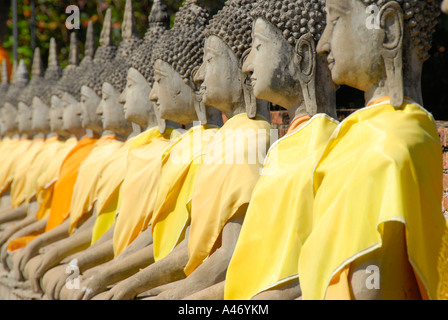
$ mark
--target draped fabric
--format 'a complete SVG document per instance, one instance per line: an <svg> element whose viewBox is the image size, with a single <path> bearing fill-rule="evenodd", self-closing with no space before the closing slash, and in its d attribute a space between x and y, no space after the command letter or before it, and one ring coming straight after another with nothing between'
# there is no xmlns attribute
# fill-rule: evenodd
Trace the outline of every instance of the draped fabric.
<svg viewBox="0 0 448 320"><path fill-rule="evenodd" d="M12 139L10 143L3 149L4 155L2 158L2 164L0 167L0 195L3 195L9 188L13 179L15 169L19 161L24 155L32 143L32 140L25 138L18 139Z"/></svg>
<svg viewBox="0 0 448 320"><path fill-rule="evenodd" d="M405 228L407 252L419 284L422 296L435 299L438 281L437 260L445 225L441 210L442 192L442 151L436 125L431 115L413 101L406 100L401 107L392 107L387 97L376 101L346 118L334 132L314 171L313 186L315 197L313 216L313 230L303 246L299 259L299 276L304 299L324 299L330 283L348 287L345 269L358 258L382 246L382 240L385 224L392 221L401 222ZM339 291L331 287L328 291Z"/></svg>
<svg viewBox="0 0 448 320"><path fill-rule="evenodd" d="M115 226L113 238L113 243L115 256L117 256L143 231L150 225L154 208L160 174L162 156L164 152L169 146L175 142L179 135L174 133L176 132L170 128L163 134L158 133L158 129L152 129L143 133L134 140L128 154L126 175L120 188L120 196L118 213Z"/></svg>
<svg viewBox="0 0 448 320"><path fill-rule="evenodd" d="M39 206L39 210L37 214L36 213L36 218L40 220L48 217L50 211L51 205L51 201L55 184L59 177L59 173L62 165L65 159L72 149L77 145L78 141L75 137L71 137L64 142L53 156L49 161L45 171L39 176L36 182L36 199Z"/></svg>
<svg viewBox="0 0 448 320"><path fill-rule="evenodd" d="M206 125L193 127L180 137L178 141L166 150L162 158L162 163L160 179L158 186L157 198L153 215L152 226L154 253L155 262L160 260L170 253L172 249L184 239L185 234L185 230L189 223L190 219L190 213L187 207L187 203L191 199L196 175L202 162L202 157L209 142L218 130Z"/></svg>
<svg viewBox="0 0 448 320"><path fill-rule="evenodd" d="M75 185L81 163L87 158L94 147L98 139L88 138L90 137L85 137L78 142L78 143L71 151L66 158L63 163L60 170L59 176L54 188L51 203L50 213L45 231L48 231L59 225L69 217L70 209L74 186Z"/></svg>
<svg viewBox="0 0 448 320"><path fill-rule="evenodd" d="M42 149L45 141L43 138L33 139L30 146L25 153L24 153L16 160L17 162L12 178L10 189L11 199L11 204L12 208L17 208L25 202L26 198L25 192L27 176L30 172L28 171L36 156Z"/></svg>
<svg viewBox="0 0 448 320"><path fill-rule="evenodd" d="M319 114L311 118L307 115L298 118L291 125L286 136L273 145L269 151L262 175L255 186L240 235L226 275L225 294L225 299L240 300L247 300L261 292L298 277L298 261L301 248L312 230L313 202L312 174L315 164L321 155L338 122L323 114Z"/></svg>
<svg viewBox="0 0 448 320"><path fill-rule="evenodd" d="M119 190L125 176L127 167L127 159L128 153L133 142L134 138L130 138L118 150L105 161L103 170L98 182L96 192L97 202L96 200L95 208L97 215L92 232L92 244L96 242L107 230L114 225L116 213L118 209L118 204Z"/></svg>
<svg viewBox="0 0 448 320"><path fill-rule="evenodd" d="M191 274L212 252L226 223L232 218L239 208L249 203L253 189L260 175L266 153L270 145L270 123L258 115L256 119L249 119L246 113L235 116L228 120L216 133L207 148L205 157L197 175L191 203L191 224L188 243L189 260L184 270L187 275Z"/></svg>
<svg viewBox="0 0 448 320"><path fill-rule="evenodd" d="M100 138L89 155L80 166L78 175L74 187L70 210L70 223L69 232L72 233L79 224L82 218L92 210L97 198L97 188L100 178L103 173L103 169L106 161L116 153L118 149L122 146L123 142L117 140L116 136L110 135Z"/></svg>
<svg viewBox="0 0 448 320"><path fill-rule="evenodd" d="M25 192L25 200L28 205L35 197L37 188L38 180L47 170L52 160L57 154L61 147L63 146L64 142L60 140L58 136L53 136L46 139L42 147L36 156L27 170L26 180L24 194Z"/></svg>
<svg viewBox="0 0 448 320"><path fill-rule="evenodd" d="M69 216L71 199L79 168L81 164L90 153L98 139L93 139L88 137L84 137L72 148L62 163L54 188L50 191L52 192L45 195L45 199L51 203L45 232L50 230L64 222ZM13 251L21 248L25 246L31 241L39 235L29 235L24 237L11 240L8 244L8 250ZM37 217L42 217L42 208L40 208Z"/></svg>

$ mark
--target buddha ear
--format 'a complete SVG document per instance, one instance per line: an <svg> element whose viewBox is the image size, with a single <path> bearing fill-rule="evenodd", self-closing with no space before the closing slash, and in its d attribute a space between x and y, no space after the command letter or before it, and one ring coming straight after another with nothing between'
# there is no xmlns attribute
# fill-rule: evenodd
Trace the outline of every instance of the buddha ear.
<svg viewBox="0 0 448 320"><path fill-rule="evenodd" d="M384 60L391 105L394 107L398 107L402 105L404 100L403 79L403 52L404 26L404 17L403 12L400 6L395 0L384 5L379 12L380 27L384 32L384 38L383 45L381 49L381 54Z"/></svg>
<svg viewBox="0 0 448 320"><path fill-rule="evenodd" d="M316 47L314 39L311 33L306 33L300 37L295 46L295 53L297 54L299 71L298 77L302 90L305 105L308 114L313 115L317 113L316 90L315 86L316 68Z"/></svg>
<svg viewBox="0 0 448 320"><path fill-rule="evenodd" d="M160 114L157 108L155 107L154 106L154 111L156 116L158 127L159 132L162 134L164 134L166 130L166 120L161 118Z"/></svg>
<svg viewBox="0 0 448 320"><path fill-rule="evenodd" d="M195 110L201 125L203 125L207 124L207 113L206 108L203 102L202 101L202 97L201 95L197 93L196 86L199 83L194 81L194 79L196 79L200 66L196 66L192 71L191 73L192 85L193 89L194 105Z"/></svg>
<svg viewBox="0 0 448 320"><path fill-rule="evenodd" d="M242 89L243 89L243 94L245 102L247 116L251 119L255 119L257 112L257 103L256 98L253 92L253 88L250 83L250 79L248 75L242 72L242 67L250 53L251 49L249 48L243 53L240 59L240 63L241 71L240 73Z"/></svg>

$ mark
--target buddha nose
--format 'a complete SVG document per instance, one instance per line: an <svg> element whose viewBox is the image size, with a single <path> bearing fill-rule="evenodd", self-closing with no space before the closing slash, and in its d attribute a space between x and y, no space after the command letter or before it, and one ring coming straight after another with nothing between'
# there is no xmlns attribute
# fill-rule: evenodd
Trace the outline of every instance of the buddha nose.
<svg viewBox="0 0 448 320"><path fill-rule="evenodd" d="M120 95L118 99L119 103L121 104L125 104L126 102L127 89L126 87Z"/></svg>
<svg viewBox="0 0 448 320"><path fill-rule="evenodd" d="M329 40L329 33L330 33L326 27L319 42L318 43L316 48L316 52L320 55L325 56L330 54L331 48Z"/></svg>
<svg viewBox="0 0 448 320"><path fill-rule="evenodd" d="M149 96L149 100L155 103L156 101L157 103L158 97L156 91L156 87L159 85L156 83L155 82L150 92Z"/></svg>
<svg viewBox="0 0 448 320"><path fill-rule="evenodd" d="M193 79L193 81L197 84L201 84L204 80L204 71L205 67L204 66L204 62L194 74Z"/></svg>
<svg viewBox="0 0 448 320"><path fill-rule="evenodd" d="M101 100L101 101L98 106L96 110L96 114L100 116L102 116L103 112L103 101L105 100Z"/></svg>
<svg viewBox="0 0 448 320"><path fill-rule="evenodd" d="M244 60L242 68L242 72L248 75L251 75L253 72L254 71L253 66L252 59L253 61L253 50L250 50L247 56Z"/></svg>

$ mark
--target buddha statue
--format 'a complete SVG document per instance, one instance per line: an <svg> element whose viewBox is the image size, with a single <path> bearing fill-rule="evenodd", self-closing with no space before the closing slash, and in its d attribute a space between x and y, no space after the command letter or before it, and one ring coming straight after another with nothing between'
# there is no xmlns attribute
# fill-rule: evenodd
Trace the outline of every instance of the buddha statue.
<svg viewBox="0 0 448 320"><path fill-rule="evenodd" d="M40 213L36 214L33 210L28 210L28 214L25 219L3 234L0 243L2 246L13 234L18 238L35 232L39 232L45 227L46 221L44 218L46 217L44 199L48 202L50 198L48 197L52 192L50 190L57 178L56 177L59 172L60 167L67 154L74 146L75 138L69 138L70 133L63 129L61 100L55 92L61 92L57 89L60 82L66 81L64 78L60 79L60 69L58 65L55 42L51 40L48 68L45 75L45 88L39 93L48 104L49 97L51 97L51 110L55 110L55 103L58 102L57 111L57 116L52 116L52 120L50 121L51 131L57 133L65 142L58 149L58 151L47 164L46 173L41 175L37 181L35 181L37 190L35 194L29 193L34 196L39 207ZM70 64L64 71L64 77L67 77L76 67ZM54 126L57 121L59 129L55 130ZM71 53L75 50L72 42ZM15 234L17 230L21 233ZM59 79L56 84L53 82ZM77 55L72 53L72 57ZM71 64L74 61L70 60Z"/></svg>
<svg viewBox="0 0 448 320"><path fill-rule="evenodd" d="M153 6L149 18L149 27L143 42L126 61L126 65L130 64L130 71L134 69L134 77L130 76L126 77L126 70L123 76L121 68L116 70L114 74L109 77L114 94L117 88L122 91L118 100L124 105L124 115L127 120L133 122L134 126L144 130L143 137L156 138L161 135L152 133L159 133L157 117L152 105L148 100L149 86L146 78L142 76L151 74L152 64L147 63L153 47L161 33L165 30L168 25L169 17L166 11L166 6L160 1L156 1ZM126 174L127 160L127 155L130 148L134 144L134 140L139 138L134 132L117 152L105 162L104 168L99 183L98 199L95 205L97 216L92 234L92 245L89 249L85 250L66 259L64 263L68 264L71 260L76 259L80 272L84 271L113 258L113 249L112 238L115 221L115 213L118 209L118 198L121 184ZM59 299L61 290L65 285L68 276L65 272L65 267L62 265L49 271L42 280L47 297L51 299ZM67 294L73 292L64 289L65 294L60 297L64 299L69 299ZM173 128L177 125L167 122L163 127ZM130 81L136 81L137 79L143 81L137 84L130 85ZM133 30L132 24L128 23L127 30Z"/></svg>
<svg viewBox="0 0 448 320"><path fill-rule="evenodd" d="M77 137L78 141L76 145L72 146L70 152L60 163L60 169L58 173L57 179L53 179L51 186L52 191L46 190L47 197L45 203L40 204L39 210L37 216L43 219L37 223L44 223L45 227L40 230L41 235L37 236L26 235L25 237L19 237L9 242L10 248L18 249L27 246L22 250L18 250L15 266L15 273L17 278L21 279L26 265L30 259L38 255L40 248L59 240L68 236L68 224L64 225L70 209L70 203L80 164L88 157L98 139L97 134L90 129L82 127L80 117L83 113L79 110L80 88L82 82L78 79L85 71L86 63L82 63L78 68L78 59L77 42L76 37L72 35L71 40L70 64L66 69L62 78L57 82L55 94L59 96L62 102L63 110L63 129Z"/></svg>
<svg viewBox="0 0 448 320"><path fill-rule="evenodd" d="M207 71L207 56L209 41L205 42L203 60L190 59L196 62L192 68L179 63L178 57L186 56L185 60L189 60L193 50L189 48L185 36L180 39L174 37L172 44L166 42L161 47L165 50L156 50L155 63L155 71L158 81L153 90L158 89L153 99L162 105L168 99L171 89L168 84L180 82L176 77L184 78L187 83L192 80L201 86L202 102L225 113L229 119L213 136L213 142L207 146L207 151L195 177L195 186L192 192L192 200L187 204L190 208L190 225L185 231L185 238L167 255L124 281L117 284L101 299L131 299L148 290L155 288L161 299L178 299L214 285L224 280L225 273L242 223L250 192L258 176L261 165L257 160L254 164L248 164L247 150L243 147L236 150L236 157L243 156L243 163L223 163L216 160L220 148L224 145L228 146L225 151L235 152L231 140L245 137L237 136L242 130L253 134L252 138L261 130L262 134L255 138L254 144L266 147L269 143L269 122L260 113L269 119L268 104L259 100L258 104L250 90L243 88L244 77L242 73L240 57L248 46L229 46L225 43L219 49L213 48L221 63L212 70L217 74L232 75L220 77L214 84L204 81L204 75ZM201 38L212 28L222 24L222 19L231 12L237 15L241 14L239 6L224 11L213 18ZM233 36L250 35L250 31L236 28L237 19L233 18L228 20L229 33L234 32ZM187 1L183 9L198 6L194 1ZM207 92L216 92L206 99ZM232 185L233 195L226 187ZM154 292L148 292L144 295L154 296ZM188 25L188 20L184 18L183 24ZM225 130L231 134L224 137ZM227 100L219 100L225 96ZM234 82L241 83L238 87ZM206 228L207 235L203 234ZM214 101L212 97L219 98ZM209 200L204 201L203 196Z"/></svg>
<svg viewBox="0 0 448 320"><path fill-rule="evenodd" d="M414 1L326 0L327 24L316 50L327 58L333 81L339 85L348 85L364 92L366 105L341 122L329 141L325 150L314 169L313 190L315 197L313 215L313 229L302 248L298 268L303 299L435 299L439 279L436 264L445 224L440 208L442 193L442 156L439 138L433 116L422 107L421 76L423 63L429 58L429 50L440 10L440 1ZM373 5L378 8L378 28L371 28L365 21L370 16L366 8Z"/></svg>
<svg viewBox="0 0 448 320"><path fill-rule="evenodd" d="M269 151L262 174L253 192L241 233L226 276L225 291L225 299L295 299L301 295L299 279L297 272L300 250L312 228L313 203L312 186L312 170L337 124L335 102L335 86L331 79L326 60L317 54L315 49L325 26L325 1L282 1L259 1L257 6L251 13L255 21L253 28L252 48L245 61L243 69L251 78L255 97L268 100L288 110L292 120L287 135L278 141ZM269 230L264 230L266 225L270 225Z"/></svg>
<svg viewBox="0 0 448 320"><path fill-rule="evenodd" d="M46 253L41 255L41 260L38 266L29 267L31 271L30 277L36 291L40 290L40 279L46 271L58 264L61 260L74 253L89 247L91 241L93 224L96 219L95 204L97 197L96 189L100 186L100 177L104 175L104 164L120 149L131 130L131 126L124 118L122 107L117 100L120 92L116 92L115 87L122 88L126 76L119 76L124 70L120 67L109 70L112 66L127 65L127 59L139 44L138 36L134 33L128 33L127 29L131 27L134 19L130 0L128 0L124 16L123 31L123 40L119 47L114 61L108 64L102 73L106 80L112 82L114 86L104 82L103 87L102 98L95 113L101 117L103 125L103 134L89 155L80 166L76 182L74 186L72 200L70 208L69 237L55 246ZM92 123L83 117L83 126ZM85 114L84 107L81 113ZM88 106L91 101L86 102Z"/></svg>
<svg viewBox="0 0 448 320"><path fill-rule="evenodd" d="M167 117L163 119L162 110L158 108L157 113L153 115L149 126L144 119L136 119L142 127L146 126L151 127L135 139L134 145L151 137L150 143L146 143L141 147L131 148L128 158L127 173L120 190L121 200L120 211L114 227L114 243L115 259L106 265L98 267L97 271L89 270L85 274L81 286L86 289L77 296L71 295L72 299L88 299L115 282L137 271L152 262L145 252L152 253L151 218L153 213L154 199L159 181L160 161L160 157L173 141L168 139L173 131L168 120L179 122L189 127L194 120L198 118L191 100L193 96L191 87L187 87L190 99L188 103L190 110L179 103L175 118ZM155 42L149 43L150 37L145 36L146 48L140 48L141 54L134 57L131 68L128 73L128 85L121 98L125 105L127 117L139 111L130 104L133 100L132 91L134 84L129 81L139 81L140 85L149 91L153 82L151 70L153 63L145 52L151 52ZM197 29L204 25L206 21L203 10L195 13L185 9L176 21L193 21L187 24L198 24ZM158 43L161 47L175 35L179 38L179 29L185 34L192 31L176 23L176 28L167 32ZM190 36L183 39L189 39L194 44L197 40ZM153 10L150 17L150 29L152 16L157 18ZM143 64L141 60L149 60L148 64ZM139 199L132 199L133 195L139 195ZM160 23L153 26L160 30ZM183 114L188 110L188 118ZM185 86L184 81L181 77L181 84ZM159 125L154 127L155 119ZM189 14L189 20L184 17ZM141 180L147 181L142 185ZM200 50L195 49L192 54ZM215 117L219 112L215 110ZM185 94L179 99L184 99ZM143 173L147 178L142 178ZM159 0L155 4L160 5ZM139 175L134 174L141 171ZM141 106L145 106L142 101ZM144 79L147 84L143 83Z"/></svg>
<svg viewBox="0 0 448 320"><path fill-rule="evenodd" d="M14 68L14 72L12 74L11 81L3 101L4 103L1 109L1 116L3 128L3 136L10 137L8 151L9 156L2 162L2 169L0 175L0 193L2 201L2 207L9 210L10 208L10 198L9 191L10 179L9 177L15 162L15 156L11 155L17 155L25 151L28 146L29 141L26 139L21 139L16 120L17 116L17 111L18 97L28 83L28 70L23 60L21 60L17 68ZM18 219L24 215L26 211L25 208L21 208L20 217L15 218L16 216L9 217L7 214L2 214L0 221L0 225L5 222ZM14 149L14 153L10 152Z"/></svg>

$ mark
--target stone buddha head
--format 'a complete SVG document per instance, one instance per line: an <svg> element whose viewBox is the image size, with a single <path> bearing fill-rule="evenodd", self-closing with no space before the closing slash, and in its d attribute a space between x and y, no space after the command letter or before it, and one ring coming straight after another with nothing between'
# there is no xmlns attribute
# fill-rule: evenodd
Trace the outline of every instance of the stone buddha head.
<svg viewBox="0 0 448 320"><path fill-rule="evenodd" d="M398 107L403 103L404 96L409 97L422 104L421 83L421 77L423 62L429 58L429 51L440 11L440 1L430 0L404 0L396 1L374 0L326 0L327 25L317 48L318 52L327 57L332 77L335 83L347 85L363 91L367 101L384 96L389 96L393 106Z"/></svg>
<svg viewBox="0 0 448 320"><path fill-rule="evenodd" d="M193 78L202 61L204 39L204 31L209 19L208 12L198 5L197 1L187 0L176 14L174 27L166 32L153 51L154 71L154 83L149 97L155 104L161 118L171 120L187 126L198 120L202 124L213 123L217 125L222 124L222 117L220 111L214 108L205 106L201 100L201 96L197 93L198 87Z"/></svg>
<svg viewBox="0 0 448 320"><path fill-rule="evenodd" d="M83 135L85 131L82 126L80 117L81 113L79 105L81 97L80 91L83 76L89 68L88 58L83 59L84 64L79 65L79 56L78 43L75 32L71 34L69 60L69 64L63 71L62 77L56 84L50 95L50 113L53 120L53 125L57 128L62 124L61 133L68 132L79 137Z"/></svg>
<svg viewBox="0 0 448 320"><path fill-rule="evenodd" d="M254 20L252 31L252 46L243 66L243 71L250 76L254 93L257 98L267 100L288 110L290 114L300 115L305 114L313 115L322 112L336 117L335 100L335 87L330 78L328 68L325 60L318 56L315 49L325 25L325 0L319 0L287 1L263 0L258 2L251 15Z"/></svg>
<svg viewBox="0 0 448 320"><path fill-rule="evenodd" d="M122 41L119 46L113 63L108 66L111 67L110 74L106 77L102 86L102 96L101 101L97 109L97 113L102 117L104 129L111 130L119 134L126 136L132 131L131 123L125 120L123 108L119 100L120 94L125 90L127 73L130 65L130 61L133 53L142 43L137 32L132 4L132 0L127 0L122 27Z"/></svg>
<svg viewBox="0 0 448 320"><path fill-rule="evenodd" d="M17 119L18 107L18 98L28 84L28 80L29 74L26 66L23 60L21 60L17 68L13 68L11 83L5 96L4 101L3 108L1 108L1 119L3 127L4 134L9 135L14 135L18 133Z"/></svg>
<svg viewBox="0 0 448 320"><path fill-rule="evenodd" d="M64 136L68 133L64 130L63 121L63 111L62 100L56 95L52 95L51 98L50 105L50 109L48 115L50 127L51 132Z"/></svg>
<svg viewBox="0 0 448 320"><path fill-rule="evenodd" d="M204 57L200 67L195 75L195 81L200 85L203 103L214 107L220 110L229 118L237 114L246 112L250 118L254 118L257 113L261 113L269 119L268 103L264 102L264 107L260 106L261 102L256 100L249 84L247 75L242 72L243 61L251 43L251 36L250 32L252 20L249 14L255 0L228 0L224 6L211 20L205 31Z"/></svg>
<svg viewBox="0 0 448 320"><path fill-rule="evenodd" d="M34 130L32 123L32 112L33 101L35 97L40 97L46 88L46 81L44 77L44 71L39 48L36 48L34 52L33 62L32 67L32 76L30 81L19 97L18 102L18 108L17 121L19 132L23 133L21 134L33 135L37 133L41 133Z"/></svg>
<svg viewBox="0 0 448 320"><path fill-rule="evenodd" d="M155 0L151 9L149 17L149 27L145 34L143 42L135 51L130 58L129 67L127 71L126 86L118 99L123 105L125 119L139 126L144 129L148 129L158 125L164 128L166 125L156 113L153 102L148 99L149 95L152 88L154 71L154 64L152 60L152 55L153 49L159 40L169 27L169 17L165 3L161 0Z"/></svg>
<svg viewBox="0 0 448 320"><path fill-rule="evenodd" d="M100 37L100 45L96 51L93 59L89 62L81 81L81 99L82 123L85 128L93 130L95 132L103 132L103 125L101 121L101 117L96 112L102 97L102 87L105 80L111 73L113 70L113 63L117 53L117 47L113 44L111 27L111 11L109 7L106 13L102 31ZM91 29L91 37L93 43L93 29Z"/></svg>
<svg viewBox="0 0 448 320"><path fill-rule="evenodd" d="M62 71L57 56L56 42L54 38L51 38L50 43L50 47L48 65L44 78L44 90L33 98L31 109L32 109L32 130L46 134L51 133L51 128L49 118L49 114L51 106L51 98L53 87L62 76Z"/></svg>

